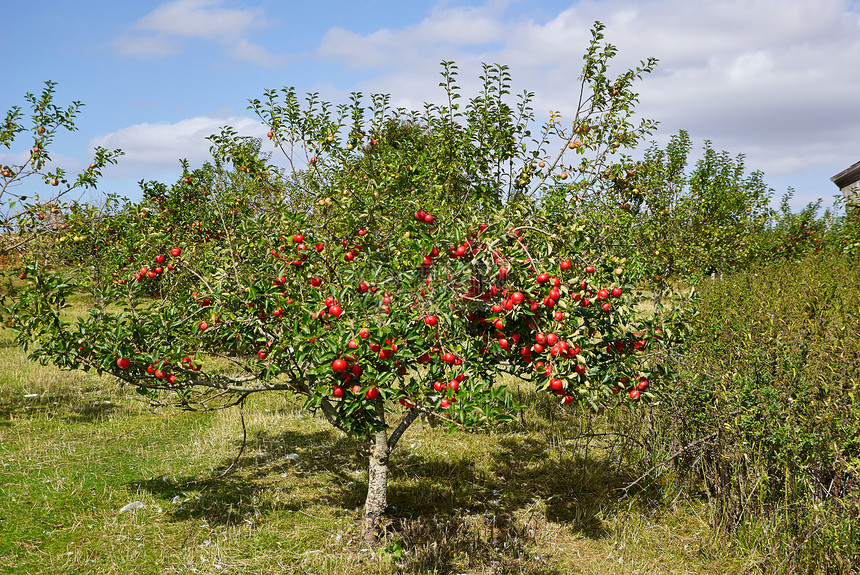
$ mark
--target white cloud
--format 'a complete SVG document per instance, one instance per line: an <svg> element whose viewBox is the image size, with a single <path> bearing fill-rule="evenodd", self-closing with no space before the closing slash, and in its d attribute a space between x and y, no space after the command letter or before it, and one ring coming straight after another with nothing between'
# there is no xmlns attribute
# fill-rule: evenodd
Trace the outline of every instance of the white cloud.
<svg viewBox="0 0 860 575"><path fill-rule="evenodd" d="M448 9L440 8L434 9L429 17L424 20L413 30L404 31L420 43L429 43L459 46L478 45L499 41L503 39L506 27L498 18L502 16L504 6L490 3L479 7L461 7Z"/></svg>
<svg viewBox="0 0 860 575"><path fill-rule="evenodd" d="M338 27L330 29L324 36L318 49L319 54L327 58L345 60L349 66L358 69L369 69L387 67L403 68L413 61L431 59L437 64L447 53L460 48L472 48L505 41L511 25L501 20L507 3L490 3L483 5L448 8L442 3L432 10L429 16L417 24L397 30L384 28L363 36Z"/></svg>
<svg viewBox="0 0 860 575"><path fill-rule="evenodd" d="M134 27L144 30L184 37L193 37L220 41L225 38L238 39L254 29L266 26L266 19L261 10L241 10L222 8L223 0L174 0L164 3L138 21Z"/></svg>
<svg viewBox="0 0 860 575"><path fill-rule="evenodd" d="M619 72L651 55L661 59L656 71L639 82L639 114L662 122L656 138L661 144L680 129L688 129L699 148L702 140L710 139L716 149L745 154L748 167L779 177L837 172L860 159L860 118L855 109L860 96L860 4L853 0L571 0L567 7L550 13L545 5L535 11L533 3L493 0L474 6L440 0L423 19L400 27L383 26L365 33L349 27L332 27L321 39L315 53L333 66L320 68L327 77L319 79L325 95L342 102L344 92L391 93L393 105L419 109L424 101L440 102L443 94L438 85L441 60L456 60L460 70L458 81L465 96L476 93L482 61L510 65L514 94L526 89L536 92L536 111L560 110L568 119L575 112L582 55L590 39L589 29L596 19L606 23L606 39L619 48L612 71ZM128 56L167 56L181 52L183 41L192 38L212 43L230 59L264 67L286 66L294 57L275 54L251 33L271 23L261 8L247 8L222 0L168 0L144 16L116 41L117 51ZM170 125L138 125L103 136L124 142L104 146L129 149L121 164L152 161L174 166L179 156L202 161L208 158L208 142L202 139L229 119L195 118ZM326 82L338 82L338 68L360 71L363 79L357 85L332 87ZM195 133L194 120L210 126ZM824 195L832 192L823 181Z"/></svg>
<svg viewBox="0 0 860 575"><path fill-rule="evenodd" d="M773 61L771 55L766 51L757 51L755 52L748 52L737 56L727 70L727 75L729 82L739 85L754 81L757 79L760 81L773 70Z"/></svg>
<svg viewBox="0 0 860 575"><path fill-rule="evenodd" d="M361 69L384 67L389 59L389 55L382 46L388 43L385 38L391 35L388 30L382 30L375 32L371 36L365 37L348 31L342 28L336 27L329 30L324 36L317 52L325 57L334 59L343 60L351 67Z"/></svg>
<svg viewBox="0 0 860 575"><path fill-rule="evenodd" d="M120 55L134 57L162 57L177 53L181 50L178 43L162 36L123 36L115 40L113 44Z"/></svg>
<svg viewBox="0 0 860 575"><path fill-rule="evenodd" d="M188 159L192 167L197 167L211 158L209 150L211 143L206 137L220 132L222 127L231 126L241 135L264 137L265 129L258 120L242 116L235 116L220 118L199 116L172 123L144 123L126 127L93 139L89 145L91 149L98 145L110 149L121 148L125 153L116 167L111 167L110 174L117 177L129 176L175 169L179 164L180 159Z"/></svg>
<svg viewBox="0 0 860 575"><path fill-rule="evenodd" d="M271 53L261 46L250 42L243 38L238 43L235 47L233 53L236 58L247 63L263 67L272 68L286 65L289 61L289 56L277 55Z"/></svg>
<svg viewBox="0 0 860 575"><path fill-rule="evenodd" d="M262 46L250 42L247 37L252 31L267 27L269 23L262 9L234 9L222 7L223 0L171 0L161 4L134 24L131 30L116 39L113 44L120 55L136 57L162 57L182 52L182 40L192 38L215 42L221 45L225 53L243 62L264 67L278 67L288 63L288 57L273 54Z"/></svg>

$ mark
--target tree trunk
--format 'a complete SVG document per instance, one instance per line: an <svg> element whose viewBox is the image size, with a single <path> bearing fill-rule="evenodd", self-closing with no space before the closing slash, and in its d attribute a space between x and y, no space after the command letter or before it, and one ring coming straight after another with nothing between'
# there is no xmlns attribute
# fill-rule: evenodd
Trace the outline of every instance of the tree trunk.
<svg viewBox="0 0 860 575"><path fill-rule="evenodd" d="M361 523L361 535L369 545L375 545L379 538L380 521L387 508L387 492L389 472L389 456L402 435L417 418L420 413L419 409L413 408L407 413L392 432L389 438L385 425L385 414L383 402L380 398L376 403L376 412L378 421L382 427L372 437L371 453L369 458L368 481L368 491Z"/></svg>
<svg viewBox="0 0 860 575"><path fill-rule="evenodd" d="M378 540L379 523L387 508L387 491L389 471L388 462L390 452L387 434L387 430L383 427L373 435L373 442L369 459L368 480L368 491L362 519L361 534L365 541L370 544L375 544ZM384 426L384 408L381 401L377 401L376 408L377 416Z"/></svg>

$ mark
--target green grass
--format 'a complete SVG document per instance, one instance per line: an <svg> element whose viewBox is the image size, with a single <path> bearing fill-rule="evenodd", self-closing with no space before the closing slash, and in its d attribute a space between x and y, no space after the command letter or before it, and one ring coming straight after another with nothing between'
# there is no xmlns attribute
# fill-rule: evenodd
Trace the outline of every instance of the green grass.
<svg viewBox="0 0 860 575"><path fill-rule="evenodd" d="M252 398L245 406L248 443L231 474L218 478L237 455L243 435L237 409L204 414L150 407L140 396L109 378L29 364L6 330L0 334L0 573L339 573L479 573L483 574L720 573L743 572L750 558L734 557L711 534L706 504L675 499L669 490L652 483L625 500L618 490L640 474L645 463L635 435L641 416L621 410L604 418L571 413L543 395L526 410L517 424L486 433L453 433L416 423L393 453L389 502L394 506L383 550L363 549L357 525L367 485L362 446L345 437L321 419L299 410L300 401L285 395ZM632 435L628 441L609 441L599 434L611 428ZM124 504L140 500L145 507L119 514Z"/></svg>

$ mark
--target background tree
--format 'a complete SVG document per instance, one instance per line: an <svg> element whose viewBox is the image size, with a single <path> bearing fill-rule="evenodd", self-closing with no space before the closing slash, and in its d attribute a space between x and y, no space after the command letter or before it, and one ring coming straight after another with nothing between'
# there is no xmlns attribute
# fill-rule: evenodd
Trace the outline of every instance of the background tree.
<svg viewBox="0 0 860 575"><path fill-rule="evenodd" d="M32 146L27 151L13 154L23 159L0 166L0 229L3 235L0 245L0 255L8 256L24 248L41 232L51 229L56 217L66 206L59 203L77 189L95 188L99 176L106 165L115 163L122 152L118 150L109 151L100 147L96 147L93 161L76 177L70 177L66 169L52 165L50 149L59 131L76 131L75 121L83 105L77 100L65 108L54 103L56 83L48 81L39 96L27 92L25 98L30 108L29 120L25 119L21 106L14 106L7 110L0 129L0 145L11 151L16 141L28 133L32 138ZM47 187L37 191L32 185L33 180L40 180Z"/></svg>
<svg viewBox="0 0 860 575"><path fill-rule="evenodd" d="M833 215L829 209L821 213L822 200L811 202L796 213L791 209L789 203L793 195L794 191L790 188L782 198L779 209L774 212L772 220L765 236L765 242L763 248L763 257L771 259L784 259L798 261L804 257L821 251L827 247L826 242L828 232L835 224Z"/></svg>
<svg viewBox="0 0 860 575"><path fill-rule="evenodd" d="M122 154L121 150L108 150L97 146L92 163L76 176L70 176L65 168L54 165L51 159L51 147L60 131L76 131L75 121L83 105L76 100L64 108L54 102L56 83L47 81L40 95L28 93L24 96L30 108L28 119L20 106L13 106L7 110L0 126L0 146L12 151L9 162L0 166L0 264L5 272L9 266L19 264L35 243L53 241L62 231L61 219L74 207L65 200L77 190L94 189L105 166L115 163ZM3 277L3 286L0 290L0 301L6 302L8 297L14 293L12 277ZM15 149L26 136L33 138L26 150ZM82 242L81 235L69 239L74 242ZM26 274L21 273L19 279L26 279Z"/></svg>
<svg viewBox="0 0 860 575"><path fill-rule="evenodd" d="M742 269L761 254L761 239L770 222L769 202L772 192L764 183L762 173L757 171L747 174L743 156L731 157L728 152L716 152L706 140L702 157L688 173L688 158L692 145L688 134L683 130L671 138L664 150L653 144L646 150L643 158L625 177L616 183L617 212L630 229L629 242L636 246L636 267L654 288L655 301L659 301L665 289L672 286L675 280L694 282L708 275Z"/></svg>

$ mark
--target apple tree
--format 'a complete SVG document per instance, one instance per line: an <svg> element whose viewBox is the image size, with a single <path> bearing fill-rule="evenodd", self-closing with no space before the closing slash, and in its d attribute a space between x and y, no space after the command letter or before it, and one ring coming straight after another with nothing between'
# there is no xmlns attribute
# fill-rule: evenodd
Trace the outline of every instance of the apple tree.
<svg viewBox="0 0 860 575"><path fill-rule="evenodd" d="M26 93L25 98L30 110L26 115L21 106L11 106L0 120L0 145L8 151L0 155L0 264L14 268L35 245L43 241L51 242L60 231L61 221L72 205L66 201L74 192L95 188L104 168L116 162L123 152L96 147L91 164L75 176L65 169L52 163L51 151L56 138L61 132L78 130L75 123L83 104L76 100L67 106L60 106L55 101L56 83L48 81L40 94ZM8 280L3 292L4 297L12 291L11 284ZM23 272L20 279L25 279Z"/></svg>
<svg viewBox="0 0 860 575"><path fill-rule="evenodd" d="M93 160L86 169L73 177L67 170L52 163L50 150L59 131L77 131L75 121L83 105L78 100L63 108L54 102L56 83L48 81L40 95L28 93L24 96L31 109L28 120L20 106L14 106L7 110L0 126L0 145L13 152L4 155L0 169L0 224L3 234L0 254L9 255L23 249L42 231L49 230L64 206L59 203L76 190L95 188L105 166L116 163L121 151L96 147ZM14 149L15 141L27 136L33 138L27 151ZM48 187L40 189L33 186L34 181L40 181Z"/></svg>
<svg viewBox="0 0 860 575"><path fill-rule="evenodd" d="M716 152L706 140L701 159L689 170L688 159L692 144L688 133L682 130L671 138L664 150L653 144L647 148L642 159L616 182L617 218L628 226L628 241L637 246L636 268L654 290L655 302L659 302L662 294L677 280L694 283L707 275L726 272L746 266L761 255L763 237L770 223L771 215L768 206L772 191L765 185L762 172L747 173L743 155L733 158L726 152Z"/></svg>
<svg viewBox="0 0 860 575"><path fill-rule="evenodd" d="M855 203L844 203L845 214L839 218L835 236L836 239L837 249L850 258L857 258L860 253L860 207Z"/></svg>
<svg viewBox="0 0 860 575"><path fill-rule="evenodd" d="M575 115L565 120L557 112L537 127L529 91L512 98L508 69L501 65L484 66L481 92L464 102L452 62L442 62L443 102L412 111L392 108L388 96L354 94L348 104L332 105L311 94L301 99L292 88L268 91L249 106L269 128L268 137L285 156L287 168L279 168L260 152L260 144L227 128L212 138L213 160L170 186L149 183L143 203L69 221L70 231L97 223L102 231L92 256L105 255L100 276L68 265L53 271L31 261L26 271L33 280L12 306L18 339L36 361L112 374L154 400L201 410L236 405L255 393L279 391L297 395L340 431L369 440L368 489L361 530L373 542L387 505L388 456L417 416L425 412L452 426L467 429L507 421L516 407L497 376L511 372L568 406L593 406L650 399L665 370L660 353L679 333L667 318L642 318L637 314L636 277L624 266L630 247L605 211L610 192L634 164L623 150L642 141L654 124L634 121L635 82L656 65L652 59L611 79L605 72L615 52L597 24L585 55ZM89 291L96 304L73 325L61 313L69 295Z"/></svg>
<svg viewBox="0 0 860 575"><path fill-rule="evenodd" d="M831 233L834 222L834 218L829 209L820 214L822 199L811 202L795 213L789 204L795 190L790 188L782 197L779 209L775 213L769 231L769 256L774 259L779 258L795 261L799 261L805 257L822 251L827 247L829 236L835 238L839 233Z"/></svg>

